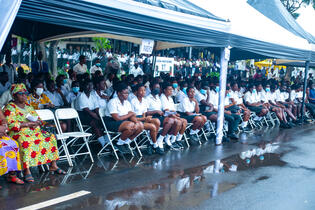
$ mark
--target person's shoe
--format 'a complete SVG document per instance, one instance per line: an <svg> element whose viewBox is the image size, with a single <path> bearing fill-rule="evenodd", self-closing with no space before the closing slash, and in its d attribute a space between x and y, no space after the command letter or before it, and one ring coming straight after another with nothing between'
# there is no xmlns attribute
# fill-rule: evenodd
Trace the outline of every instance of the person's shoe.
<svg viewBox="0 0 315 210"><path fill-rule="evenodd" d="M165 154L164 149L159 147L155 148L155 150L156 154L163 155Z"/></svg>
<svg viewBox="0 0 315 210"><path fill-rule="evenodd" d="M182 149L184 149L184 147L181 141L176 141L177 145Z"/></svg>
<svg viewBox="0 0 315 210"><path fill-rule="evenodd" d="M291 128L296 126L294 123L290 122L288 122L288 123Z"/></svg>
<svg viewBox="0 0 315 210"><path fill-rule="evenodd" d="M222 142L222 143L226 143L230 142L230 139L228 137L224 136L223 135Z"/></svg>
<svg viewBox="0 0 315 210"><path fill-rule="evenodd" d="M234 133L230 133L232 134L228 134L228 137L231 139L235 139L236 140L240 138Z"/></svg>
<svg viewBox="0 0 315 210"><path fill-rule="evenodd" d="M154 152L153 147L150 143L150 145L148 145L146 151L148 155L152 155Z"/></svg>
<svg viewBox="0 0 315 210"><path fill-rule="evenodd" d="M241 127L241 131L246 132L251 132L251 129L248 127L243 127L245 128Z"/></svg>
<svg viewBox="0 0 315 210"><path fill-rule="evenodd" d="M172 144L173 148L177 149L181 149L181 147L175 142L173 143Z"/></svg>
<svg viewBox="0 0 315 210"><path fill-rule="evenodd" d="M190 134L190 142L194 145L198 145L199 144L199 140L196 134L192 134L191 136Z"/></svg>

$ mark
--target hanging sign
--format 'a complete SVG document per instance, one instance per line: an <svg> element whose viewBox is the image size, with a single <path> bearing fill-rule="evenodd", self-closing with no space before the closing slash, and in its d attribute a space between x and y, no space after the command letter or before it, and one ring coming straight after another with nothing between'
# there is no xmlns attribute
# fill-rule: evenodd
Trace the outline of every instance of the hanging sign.
<svg viewBox="0 0 315 210"><path fill-rule="evenodd" d="M155 76L159 76L160 74L160 72L170 73L171 76L174 76L174 58L162 57L156 57L155 72Z"/></svg>
<svg viewBox="0 0 315 210"><path fill-rule="evenodd" d="M152 53L154 46L154 40L144 39L142 39L142 44L140 46L140 52L138 53L143 54L152 54Z"/></svg>

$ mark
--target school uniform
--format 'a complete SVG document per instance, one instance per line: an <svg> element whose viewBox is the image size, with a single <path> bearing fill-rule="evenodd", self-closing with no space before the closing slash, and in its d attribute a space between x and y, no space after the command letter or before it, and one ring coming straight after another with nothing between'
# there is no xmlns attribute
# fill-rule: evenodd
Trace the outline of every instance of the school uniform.
<svg viewBox="0 0 315 210"><path fill-rule="evenodd" d="M117 96L109 101L107 105L106 112L105 122L108 130L113 131L118 131L118 130L120 126L124 121L116 121L113 119L111 114L118 114L118 116L122 116L126 115L130 112L132 112L132 107L129 101L127 100L123 101L123 104Z"/></svg>
<svg viewBox="0 0 315 210"><path fill-rule="evenodd" d="M98 101L96 97L96 96L91 93L90 92L89 98L83 91L77 98L77 106L79 115L81 120L83 124L90 124L90 122L92 119L90 115L86 112L85 113L84 109L87 108L92 111L98 108L99 108Z"/></svg>
<svg viewBox="0 0 315 210"><path fill-rule="evenodd" d="M237 105L243 104L243 100L242 95L239 91L231 91L230 93L230 97L233 98Z"/></svg>
<svg viewBox="0 0 315 210"><path fill-rule="evenodd" d="M190 124L193 120L197 115L198 114L188 115L185 113L187 112L195 113L195 108L196 104L195 101L192 101L187 97L182 100L182 101L179 105L179 113L181 117L182 118L186 119Z"/></svg>
<svg viewBox="0 0 315 210"><path fill-rule="evenodd" d="M142 99L141 103L137 97L136 97L131 100L131 104L133 112L139 117L142 117L143 114L147 112L148 108L148 104L146 98L142 98Z"/></svg>
<svg viewBox="0 0 315 210"><path fill-rule="evenodd" d="M260 102L260 100L257 94L258 93L252 93L249 91L245 93L244 98L245 102L250 103L256 103ZM253 106L246 104L246 105L250 111L252 111L256 113L257 114L258 114L263 110L263 106L262 105L258 106Z"/></svg>
<svg viewBox="0 0 315 210"><path fill-rule="evenodd" d="M49 91L44 91L44 92L49 99L51 100L52 104L56 107L60 107L64 105L64 103L60 94L56 91L53 92L53 93Z"/></svg>
<svg viewBox="0 0 315 210"><path fill-rule="evenodd" d="M107 100L100 97L102 96L99 96L99 95L95 90L90 93L93 94L96 98L97 99L99 108L102 109L106 108L107 102ZM105 95L105 94L101 92L101 95L104 95Z"/></svg>
<svg viewBox="0 0 315 210"><path fill-rule="evenodd" d="M231 111L231 114L224 114L224 118L227 122L228 120L228 134L234 133L237 132L238 128L239 123L240 125L241 119L240 115L236 114L237 113L235 112L239 110L233 110L233 106L225 110ZM227 106L231 104L230 97L228 97L226 96L224 100L224 106Z"/></svg>
<svg viewBox="0 0 315 210"><path fill-rule="evenodd" d="M159 96L157 95L155 98L151 93L150 95L146 97L146 99L148 107L148 111L162 111L162 103ZM152 118L156 118L160 120L161 124L163 124L165 117L163 116L161 116L157 114L152 116L154 117Z"/></svg>
<svg viewBox="0 0 315 210"><path fill-rule="evenodd" d="M162 94L160 98L162 106L162 110L164 111L167 110L172 111L176 111L175 105L173 100L171 96L167 97L164 95L166 94Z"/></svg>
<svg viewBox="0 0 315 210"><path fill-rule="evenodd" d="M184 101L182 100L189 97L181 90L180 90L175 97L176 101L176 103L181 103L181 101Z"/></svg>

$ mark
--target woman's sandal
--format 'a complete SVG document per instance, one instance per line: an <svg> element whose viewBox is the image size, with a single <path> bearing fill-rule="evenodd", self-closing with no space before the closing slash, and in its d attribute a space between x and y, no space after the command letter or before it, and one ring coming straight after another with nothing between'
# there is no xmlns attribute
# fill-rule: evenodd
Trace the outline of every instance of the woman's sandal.
<svg viewBox="0 0 315 210"><path fill-rule="evenodd" d="M14 183L19 185L23 185L25 183L15 175L11 176L13 175L8 175L7 177L7 181L10 183Z"/></svg>
<svg viewBox="0 0 315 210"><path fill-rule="evenodd" d="M57 170L50 170L50 171L58 174L59 175L66 175L66 172L63 170L59 168L55 169Z"/></svg>
<svg viewBox="0 0 315 210"><path fill-rule="evenodd" d="M27 174L29 175L25 175L24 180L29 183L33 183L34 181L34 179L31 174Z"/></svg>

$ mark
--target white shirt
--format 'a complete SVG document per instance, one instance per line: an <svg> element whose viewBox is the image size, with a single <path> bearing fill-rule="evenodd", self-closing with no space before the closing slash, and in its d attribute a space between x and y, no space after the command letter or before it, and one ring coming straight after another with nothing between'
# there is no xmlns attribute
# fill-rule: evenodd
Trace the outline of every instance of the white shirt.
<svg viewBox="0 0 315 210"><path fill-rule="evenodd" d="M125 100L122 104L118 97L116 97L112 99L108 102L108 105L106 111L106 116L111 117L111 114L118 114L119 116L123 116L129 114L127 113L132 111L132 107L129 101Z"/></svg>
<svg viewBox="0 0 315 210"><path fill-rule="evenodd" d="M265 103L269 102L268 101L267 96L266 98L266 93L263 89L261 92L257 92L257 100L259 100L259 102L263 101Z"/></svg>
<svg viewBox="0 0 315 210"><path fill-rule="evenodd" d="M175 97L176 101L176 103L179 103L183 101L183 99L188 98L188 96L181 90L180 90Z"/></svg>
<svg viewBox="0 0 315 210"><path fill-rule="evenodd" d="M54 106L59 107L64 105L64 103L61 96L58 92L54 91L52 94L50 91L46 91L44 92L51 101Z"/></svg>
<svg viewBox="0 0 315 210"><path fill-rule="evenodd" d="M90 73L93 74L97 71L100 71L102 76L102 73L103 75L102 68L95 65L93 65L90 70Z"/></svg>
<svg viewBox="0 0 315 210"><path fill-rule="evenodd" d="M11 83L10 82L6 82L4 86L1 82L0 85L0 95L3 95L1 94L8 90L10 89L11 85Z"/></svg>
<svg viewBox="0 0 315 210"><path fill-rule="evenodd" d="M87 65L85 64L82 65L79 63L77 64L73 67L73 71L77 73L78 75L82 74L87 73Z"/></svg>
<svg viewBox="0 0 315 210"><path fill-rule="evenodd" d="M162 104L159 96L157 95L155 99L154 97L151 93L150 95L146 97L148 105L148 111L162 111Z"/></svg>
<svg viewBox="0 0 315 210"><path fill-rule="evenodd" d="M94 90L94 91L91 92L91 94L93 94L96 98L98 102L98 107L103 109L106 108L107 103L106 99L101 98L98 93ZM101 95L107 95L105 94L101 92Z"/></svg>
<svg viewBox="0 0 315 210"><path fill-rule="evenodd" d="M285 92L280 92L276 94L277 98L276 97L276 101L283 102L285 102L289 97L289 93Z"/></svg>
<svg viewBox="0 0 315 210"><path fill-rule="evenodd" d="M253 104L251 103L258 103L259 101L259 97L258 99L257 93L251 93L249 90L244 96L244 98L245 102Z"/></svg>
<svg viewBox="0 0 315 210"><path fill-rule="evenodd" d="M210 94L208 103L211 103L216 110L218 107L219 98L219 94L215 91L211 90L213 91L210 91Z"/></svg>
<svg viewBox="0 0 315 210"><path fill-rule="evenodd" d="M179 111L182 112L189 112L194 113L195 111L195 107L196 103L194 101L190 101L190 100L187 96L186 99L185 97L179 105Z"/></svg>
<svg viewBox="0 0 315 210"><path fill-rule="evenodd" d="M12 99L11 91L9 90L8 90L4 92L3 93L0 98L0 108L1 108L10 102Z"/></svg>
<svg viewBox="0 0 315 210"><path fill-rule="evenodd" d="M68 102L70 104L77 99L77 98L80 94L80 91L76 96L72 90L71 93L70 91L66 97L66 99Z"/></svg>
<svg viewBox="0 0 315 210"><path fill-rule="evenodd" d="M137 97L133 94L135 93L130 92L128 96L128 101L130 102L135 98Z"/></svg>
<svg viewBox="0 0 315 210"><path fill-rule="evenodd" d="M163 111L167 109L170 111L176 111L175 105L173 100L171 96L167 97L166 98L165 94L162 94L160 98L162 105L162 109Z"/></svg>
<svg viewBox="0 0 315 210"><path fill-rule="evenodd" d="M136 77L139 75L144 75L143 71L139 66L138 68L132 67L129 72L129 74L133 74L135 78Z"/></svg>
<svg viewBox="0 0 315 210"><path fill-rule="evenodd" d="M207 98L207 92L206 95L201 94L199 90L195 90L195 99L198 101L199 105L202 100L206 100Z"/></svg>
<svg viewBox="0 0 315 210"><path fill-rule="evenodd" d="M276 103L276 100L277 96L276 92L266 92L266 96L267 100L273 102L271 103Z"/></svg>
<svg viewBox="0 0 315 210"><path fill-rule="evenodd" d="M237 105L242 104L243 104L243 100L241 96L242 94L238 91L230 91L230 98L233 98L237 104Z"/></svg>
<svg viewBox="0 0 315 210"><path fill-rule="evenodd" d="M146 99L147 98L142 98L142 99L141 103L136 96L135 98L132 99L131 104L133 112L135 112L136 115L142 115L147 112L148 108L148 103Z"/></svg>
<svg viewBox="0 0 315 210"><path fill-rule="evenodd" d="M83 92L78 96L77 101L77 105L79 110L77 111L83 111L83 109L88 108L90 110L94 110L98 108L99 108L98 101L98 100L94 94L90 93L90 95L89 97Z"/></svg>
<svg viewBox="0 0 315 210"><path fill-rule="evenodd" d="M291 101L295 101L295 100L297 96L297 94L295 90L292 90L290 94L290 99Z"/></svg>

